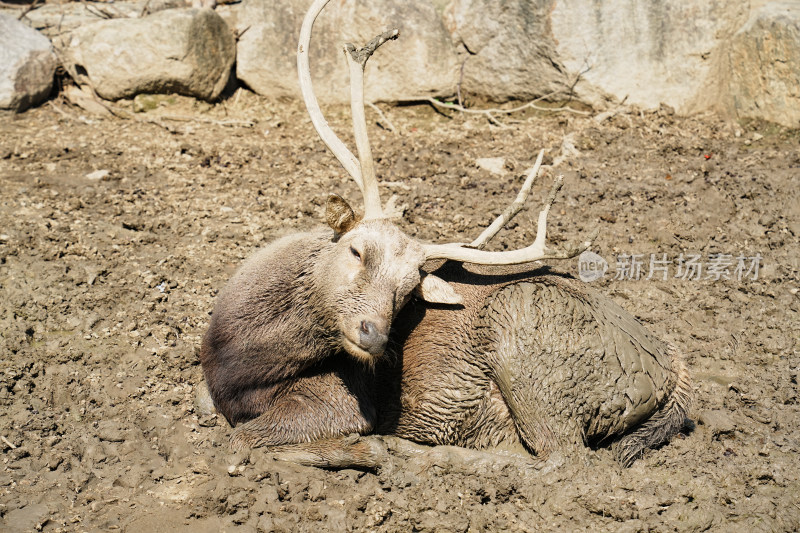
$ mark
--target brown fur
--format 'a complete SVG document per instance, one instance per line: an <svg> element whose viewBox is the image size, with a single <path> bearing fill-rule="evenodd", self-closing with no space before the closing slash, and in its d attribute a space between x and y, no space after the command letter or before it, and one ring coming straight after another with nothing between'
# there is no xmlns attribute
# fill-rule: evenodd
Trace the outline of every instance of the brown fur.
<svg viewBox="0 0 800 533"><path fill-rule="evenodd" d="M456 310L413 300L396 319L395 350L379 368L378 431L428 444L464 446L481 449L523 447L541 459L558 449L574 456L589 446L611 442L618 461L627 467L647 449L661 445L682 428L691 402L691 385L681 354L652 335L628 313L576 280L541 269L466 266L449 263L435 273L452 284L464 299L464 305Z"/></svg>
<svg viewBox="0 0 800 533"><path fill-rule="evenodd" d="M345 437L352 433L364 435L377 431L428 444L450 444L478 449L523 448L542 459L559 448L576 453L585 446L612 442L618 460L627 466L647 449L661 444L681 428L691 400L688 376L679 355L644 329L633 317L577 281L524 267L467 267L449 262L435 273L453 286L464 301L460 306L431 304L416 298L405 305L420 280L421 257L412 241L385 220L357 223L342 234L328 230L291 236L273 243L247 261L220 294L200 355L209 390L217 408L236 428L231 439L235 446L271 446L293 460L331 468L379 464L376 443ZM351 343L344 331L354 315L393 327L386 356L368 353ZM350 223L338 216L332 218L341 229ZM356 246L360 262L350 264Z"/></svg>
<svg viewBox="0 0 800 533"><path fill-rule="evenodd" d="M210 394L217 408L236 429L232 441L239 446L291 444L372 431L375 421L375 409L364 396L369 385L362 375L374 362L375 356L359 344L360 326L366 319L388 334L388 327L420 280L421 251L413 249L415 244L386 220L364 222L343 235L326 230L289 236L272 243L248 259L220 293L199 353Z"/></svg>

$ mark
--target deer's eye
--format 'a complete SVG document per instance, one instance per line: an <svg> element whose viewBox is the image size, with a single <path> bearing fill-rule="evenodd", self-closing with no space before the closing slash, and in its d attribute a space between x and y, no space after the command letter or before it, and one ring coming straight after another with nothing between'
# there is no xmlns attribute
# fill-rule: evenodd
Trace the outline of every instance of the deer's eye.
<svg viewBox="0 0 800 533"><path fill-rule="evenodd" d="M354 258L360 262L361 262L362 259L361 254L357 249L352 246L351 245L350 250L350 251Z"/></svg>

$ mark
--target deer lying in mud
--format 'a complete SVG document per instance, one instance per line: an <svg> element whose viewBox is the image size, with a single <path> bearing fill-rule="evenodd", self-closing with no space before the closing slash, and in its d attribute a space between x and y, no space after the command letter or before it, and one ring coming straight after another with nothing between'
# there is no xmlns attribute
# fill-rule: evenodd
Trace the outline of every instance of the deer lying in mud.
<svg viewBox="0 0 800 533"><path fill-rule="evenodd" d="M362 189L366 214L360 219L343 199L331 195L326 207L327 228L291 235L269 244L246 261L220 293L199 355L213 403L235 429L231 439L235 447L267 446L284 458L324 467L378 466L385 452L379 435L392 435L427 445L447 444L476 449L523 449L542 461L555 451L577 456L589 445L610 444L618 461L626 467L650 448L664 443L683 426L690 401L689 377L680 354L647 331L633 316L579 282L531 264L536 260L572 258L591 245L591 239L568 252L548 254L544 245L547 213L562 182L558 181L540 214L535 243L524 249L493 253L481 249L517 211L541 165L541 154L516 203L470 245L421 243L406 235L384 216L367 137L363 103L363 68L372 51L398 32L388 32L358 51L348 44L346 56L351 68L352 106L359 160L338 139L323 118L312 89L308 63L308 48L313 22L328 0L316 0L304 20L298 51L298 65L304 98L317 132Z"/></svg>

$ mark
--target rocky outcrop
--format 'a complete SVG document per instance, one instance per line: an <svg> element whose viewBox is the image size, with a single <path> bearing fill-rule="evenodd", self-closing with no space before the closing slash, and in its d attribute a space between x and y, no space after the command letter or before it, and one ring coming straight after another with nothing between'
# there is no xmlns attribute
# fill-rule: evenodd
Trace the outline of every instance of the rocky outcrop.
<svg viewBox="0 0 800 533"><path fill-rule="evenodd" d="M176 93L208 100L217 99L227 83L235 57L235 42L233 34L225 23L214 11L207 9L170 9L148 16L135 19L114 19L83 25L58 41L67 69L79 83L90 85L101 97L111 100L134 96L140 93Z"/></svg>
<svg viewBox="0 0 800 533"><path fill-rule="evenodd" d="M598 2L591 0L534 0L523 2L484 0L451 0L444 13L445 23L465 62L462 90L496 101L531 98L558 91L601 109L610 102L632 104L651 110L665 103L682 115L714 108L739 117L757 117L794 127L800 126L800 3L788 0L760 2L669 0L658 2Z"/></svg>
<svg viewBox="0 0 800 533"><path fill-rule="evenodd" d="M54 74L57 64L57 60L48 39L39 33L10 16L0 13L0 108L19 112L39 103L47 97L52 87Z"/></svg>
<svg viewBox="0 0 800 533"><path fill-rule="evenodd" d="M348 41L360 46L388 28L398 27L401 38L385 45L368 63L366 98L371 101L396 101L416 97L470 95L493 101L526 100L550 94L554 99L575 99L599 110L622 102L650 110L666 103L682 115L712 109L739 118L760 118L793 127L800 126L800 4L795 0L734 0L637 2L581 0L338 0L328 5L316 22L310 57L315 91L321 102L349 102L349 78L341 47ZM300 98L296 69L296 48L300 25L311 0L245 0L240 4L218 6L218 11L181 8L186 0L136 0L94 5L84 3L46 4L26 14L26 23L51 37L70 74L81 84L90 85L101 97L114 100L142 93L179 93L209 100L217 98L226 84L235 56L237 80L260 94L275 98ZM21 47L35 32L18 39L4 25L0 33L2 73L0 106L19 110L31 105L48 93L56 60L39 34L37 52L25 57ZM2 24L25 28L13 18L3 17ZM240 36L236 44L231 28Z"/></svg>
<svg viewBox="0 0 800 533"><path fill-rule="evenodd" d="M590 0L534 0L527 2L483 0L453 0L446 10L445 19L455 41L462 44L465 61L463 90L495 100L526 99L558 91L573 92L578 99L600 108L606 100L625 102L652 109L664 102L684 112L692 109L697 93L704 87L713 68L715 52L721 37L732 34L747 18L747 4L716 0L700 3L689 0L666 0L662 2L597 2Z"/></svg>
<svg viewBox="0 0 800 533"><path fill-rule="evenodd" d="M595 2L591 0L556 0L550 17L556 56L572 76L581 73L581 81L576 87L578 98L595 106L605 97L651 109L664 102L682 113L695 111L698 97L705 93L720 57L719 45L747 20L748 3L717 0L698 2L691 0L666 0L658 2Z"/></svg>
<svg viewBox="0 0 800 533"><path fill-rule="evenodd" d="M536 0L521 2L502 0L453 0L445 9L444 20L453 40L460 48L461 55L460 60L464 62L462 88L466 92L497 101L513 99L528 99L568 88L570 73L558 57L551 29L550 16L553 6L553 0Z"/></svg>
<svg viewBox="0 0 800 533"><path fill-rule="evenodd" d="M455 49L435 7L431 1L402 2L387 0L346 0L330 3L316 21L310 53L312 78L317 96L323 102L349 102L349 78L341 47L348 42L360 46L389 28L399 28L401 37L396 41L387 43L368 63L365 90L367 99L392 101L419 95L454 94L457 78L457 62ZM236 77L257 93L275 97L300 97L296 69L296 52L300 26L311 0L281 0L270 2L259 0L245 0L237 17L239 37Z"/></svg>
<svg viewBox="0 0 800 533"><path fill-rule="evenodd" d="M121 1L97 3L69 1L38 4L36 9L29 11L24 18L25 23L51 39L57 38L67 32L72 31L82 26L96 22L111 19L134 19L166 9L189 7L184 0L138 0L133 2Z"/></svg>
<svg viewBox="0 0 800 533"><path fill-rule="evenodd" d="M743 28L734 35L724 58L726 62L722 68L720 94L725 97L727 110L740 117L759 118L796 128L800 127L800 3L793 1L781 1L767 4L753 14Z"/></svg>

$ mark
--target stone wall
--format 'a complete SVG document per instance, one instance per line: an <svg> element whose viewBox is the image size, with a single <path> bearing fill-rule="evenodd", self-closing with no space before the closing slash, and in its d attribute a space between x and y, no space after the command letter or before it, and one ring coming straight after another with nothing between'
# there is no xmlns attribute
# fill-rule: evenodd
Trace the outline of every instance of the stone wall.
<svg viewBox="0 0 800 533"><path fill-rule="evenodd" d="M322 102L346 102L348 79L340 47L349 40L358 45L391 26L401 29L400 39L384 46L368 66L367 97L373 101L393 101L432 96L451 97L457 92L493 101L526 100L546 95L556 100L569 96L600 110L623 103L650 109L666 104L683 114L712 110L738 118L760 118L800 128L800 2L789 0L708 0L665 0L658 2L571 0L337 0L330 3L317 22L310 58L317 95ZM49 4L28 13L23 21L51 38L68 71L106 98L114 99L139 93L176 91L211 100L218 98L233 59L232 38L236 37L234 72L238 82L265 96L299 97L295 68L295 52L300 23L310 0L252 0L217 6L218 17L176 6L180 0L102 4L112 17L127 19L119 25L81 3ZM171 31L159 21L173 16L184 20L188 11L193 19L213 26L209 36L192 29L193 44L189 45L183 24ZM159 68L147 70L147 61L167 63L166 73L184 72L180 81L160 79ZM145 83L124 80L136 69L150 72ZM188 66L174 59L191 57L194 65ZM183 15L147 14L158 9ZM149 31L146 47L140 36ZM122 26L140 29L122 32ZM111 83L113 91L102 90Z"/></svg>

